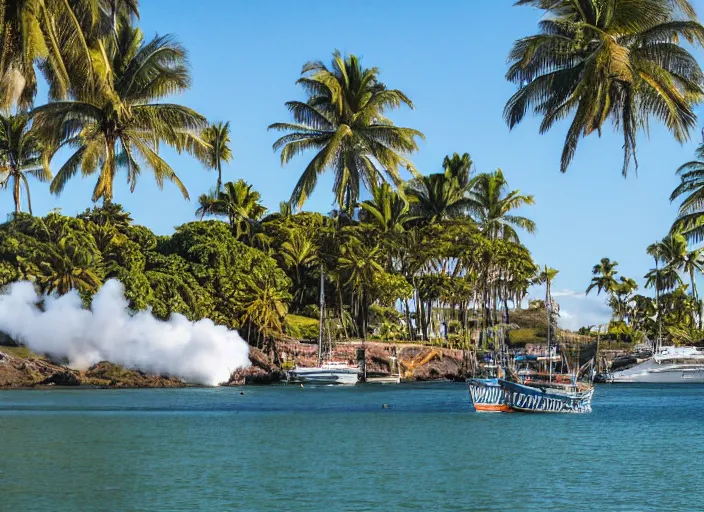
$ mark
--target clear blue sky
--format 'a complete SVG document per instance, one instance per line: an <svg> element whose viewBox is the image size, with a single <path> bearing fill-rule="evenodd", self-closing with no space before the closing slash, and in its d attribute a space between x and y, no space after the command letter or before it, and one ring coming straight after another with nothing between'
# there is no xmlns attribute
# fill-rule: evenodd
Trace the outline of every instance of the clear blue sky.
<svg viewBox="0 0 704 512"><path fill-rule="evenodd" d="M697 129L691 143L681 146L661 126L653 125L649 139L642 133L638 140L639 172L622 179L622 138L607 129L601 138L592 136L582 142L568 174L559 173L559 158L567 125L557 125L548 135L538 135L538 120L530 116L510 133L501 116L504 103L516 88L504 80L507 53L515 39L536 32L540 11L525 7L512 7L510 0L488 2L407 0L382 2L367 0L353 2L261 0L256 2L218 0L207 5L169 0L142 0L141 26L147 35L174 33L189 51L194 87L178 99L213 120L231 121L234 161L224 171L224 180L245 179L261 192L265 205L276 210L280 201L287 199L307 160L301 156L283 169L270 146L277 137L265 129L270 123L290 120L283 102L304 97L294 83L307 60L328 60L334 48L361 56L364 65L380 67L382 81L390 87L402 89L416 106L390 115L396 124L420 129L428 137L412 160L422 173L438 172L445 154L469 152L480 172L502 168L512 187L535 196L537 205L521 212L537 222L538 233L521 236L537 262L560 269L554 287L564 295L565 324L572 326L604 318L600 300L583 299L578 296L588 285L592 265L605 255L618 261L621 272L640 281L652 263L644 247L665 234L677 210L667 199L677 182L674 170L691 157L700 137ZM168 183L161 193L146 172L132 195L121 178L115 197L139 222L164 235L175 226L193 219L197 196L214 186L215 174L204 171L195 159L164 152L191 194L191 202L184 201L176 188ZM56 207L71 215L89 206L94 180L76 177L58 198L48 194L48 186L33 183L34 213L43 214ZM332 208L331 180L323 178L305 208L325 212ZM11 211L11 193L3 190L0 202L1 214ZM704 13L704 1L694 0L695 6Z"/></svg>

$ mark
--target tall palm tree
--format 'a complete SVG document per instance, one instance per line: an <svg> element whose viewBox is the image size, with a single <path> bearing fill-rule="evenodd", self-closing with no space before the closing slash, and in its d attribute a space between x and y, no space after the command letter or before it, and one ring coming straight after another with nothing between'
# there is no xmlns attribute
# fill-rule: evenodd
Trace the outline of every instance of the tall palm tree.
<svg viewBox="0 0 704 512"><path fill-rule="evenodd" d="M370 290L374 284L377 277L384 272L379 260L381 255L381 250L379 246L365 243L356 237L351 236L340 247L340 255L337 262L340 271L347 276L346 285L351 287L355 291L358 305L358 319L361 333L364 339L367 335L369 299Z"/></svg>
<svg viewBox="0 0 704 512"><path fill-rule="evenodd" d="M612 261L608 258L602 258L598 264L594 265L592 272L593 276L589 285L585 293L588 294L592 289L597 288L597 295L604 291L610 294L613 290L617 283L615 277L618 272L616 269L618 262Z"/></svg>
<svg viewBox="0 0 704 512"><path fill-rule="evenodd" d="M534 199L532 195L521 195L519 189L507 192L508 184L501 170L499 169L493 173L486 173L478 175L473 181L469 194L469 209L483 234L490 239L502 238L510 241L519 242L519 238L515 228L521 228L530 233L535 232L536 227L534 222L528 218L511 214L512 211L523 206L534 204Z"/></svg>
<svg viewBox="0 0 704 512"><path fill-rule="evenodd" d="M233 157L230 146L230 122L225 123L219 122L212 124L203 130L201 134L201 139L208 145L198 150L197 157L210 169L216 170L218 174L215 192L221 192L222 188L222 162L229 163Z"/></svg>
<svg viewBox="0 0 704 512"><path fill-rule="evenodd" d="M612 288L612 295L610 301L611 308L616 312L616 316L619 322L624 322L625 316L628 310L628 305L632 298L632 294L638 289L638 286L634 279L621 276L618 283Z"/></svg>
<svg viewBox="0 0 704 512"><path fill-rule="evenodd" d="M333 171L335 176L333 190L338 207L349 212L357 202L362 184L369 188L387 178L395 184L400 184L399 167L415 171L410 161L402 155L417 151L416 137L424 138L423 134L417 130L395 126L385 115L385 110L397 108L404 104L413 108L413 104L401 90L389 89L379 80L377 68L364 68L355 54L344 57L336 49L330 69L321 62L310 62L304 65L298 84L302 86L308 95L307 102L291 101L285 103L296 123L273 123L268 129L287 132L272 145L275 151L281 149L281 161L283 166L300 153L313 149L316 153L303 172L291 195L291 203L300 207L314 190L318 176L327 170Z"/></svg>
<svg viewBox="0 0 704 512"><path fill-rule="evenodd" d="M261 203L261 195L242 179L234 183L230 182L225 184L224 191L216 195L208 195L204 194L199 197L199 207L195 212L202 218L206 215L227 216L235 237L238 241L242 236L251 234L252 228L262 217L267 210Z"/></svg>
<svg viewBox="0 0 704 512"><path fill-rule="evenodd" d="M660 243L660 254L661 262L670 267L679 270L684 266L687 256L687 243L685 237L680 233L675 232L667 235Z"/></svg>
<svg viewBox="0 0 704 512"><path fill-rule="evenodd" d="M119 167L127 169L127 180L132 191L142 170L140 161L153 172L158 185L162 187L165 179L175 183L186 199L188 192L172 168L158 154L159 144L164 143L180 150L194 151L202 142L196 134L205 126L205 119L198 113L182 105L152 102L189 88L190 83L185 50L170 36L156 37L145 44L141 30L122 23L117 42L105 39L113 80L104 80L98 77L75 100L52 102L34 110L35 123L48 141L47 163L59 148L66 146L73 148L74 152L58 171L51 185L51 191L58 194L79 170L86 176L98 173L98 180L93 193L93 200L112 201L114 178Z"/></svg>
<svg viewBox="0 0 704 512"><path fill-rule="evenodd" d="M32 214L31 198L27 176L29 175L43 182L51 179L51 172L42 165L41 153L43 146L41 138L31 124L28 114L21 114L6 116L0 114L0 184L7 187L12 180L14 204L16 213L21 212L21 183L25 186L29 213Z"/></svg>
<svg viewBox="0 0 704 512"><path fill-rule="evenodd" d="M654 271L655 273L650 280L647 274L646 277L646 287L655 286L655 305L657 318L658 340L660 340L662 335L662 328L660 302L660 285L661 277L659 265L663 255L662 243L659 241L651 244L646 248L646 253L653 257L655 265Z"/></svg>
<svg viewBox="0 0 704 512"><path fill-rule="evenodd" d="M545 133L558 121L572 117L563 148L560 169L565 172L573 158L580 138L595 132L600 134L605 123L610 121L624 136L624 159L622 173L626 174L636 153L636 133L639 128L647 129L649 119L653 117L662 122L679 142L688 141L691 129L696 126L696 116L692 106L704 99L704 75L692 54L681 44L684 40L691 44L701 45L704 41L704 28L698 21L690 2L685 0L518 0L515 5L528 5L544 10L546 15L539 21L540 33L516 41L509 55L510 67L505 78L519 86L519 90L508 100L503 114L510 129L522 121L529 108L543 117L539 132Z"/></svg>
<svg viewBox="0 0 704 512"><path fill-rule="evenodd" d="M672 232L658 244L658 254L661 262L665 264L667 268L677 271L682 271L688 275L690 279L690 289L695 304L699 304L699 300L696 286L695 273L704 271L704 249L700 248L689 251L687 245L687 241L684 235L679 232ZM682 280L669 278L668 288L674 288ZM700 311L697 316L702 316ZM670 271L667 275L671 275Z"/></svg>
<svg viewBox="0 0 704 512"><path fill-rule="evenodd" d="M656 309L658 317L658 341L662 336L662 323L665 310L663 306L670 294L662 292L667 292L681 288L682 280L678 272L678 267L682 263L687 251L686 242L683 236L678 233L674 233L648 246L647 251L655 260L655 268L650 270L644 276L646 280L645 288L655 288L656 294Z"/></svg>

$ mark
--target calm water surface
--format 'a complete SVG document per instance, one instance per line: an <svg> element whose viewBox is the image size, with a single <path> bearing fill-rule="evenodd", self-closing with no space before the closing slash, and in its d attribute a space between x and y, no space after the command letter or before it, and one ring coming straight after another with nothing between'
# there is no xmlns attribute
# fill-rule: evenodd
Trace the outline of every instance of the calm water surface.
<svg viewBox="0 0 704 512"><path fill-rule="evenodd" d="M463 384L432 383L384 387L360 386L349 388L250 387L243 389L0 391L0 511L181 511L190 510L297 511L624 510L704 510L704 386L598 386L591 415L475 414Z"/></svg>

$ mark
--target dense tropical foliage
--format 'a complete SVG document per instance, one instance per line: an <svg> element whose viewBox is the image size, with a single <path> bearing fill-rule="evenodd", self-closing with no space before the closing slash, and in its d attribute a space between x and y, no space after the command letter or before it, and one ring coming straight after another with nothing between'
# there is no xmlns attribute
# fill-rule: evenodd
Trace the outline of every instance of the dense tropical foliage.
<svg viewBox="0 0 704 512"><path fill-rule="evenodd" d="M151 309L161 319L178 312L191 319L206 318L238 330L253 344L269 346L282 336L313 337L321 326L326 336L434 341L454 346L489 345L504 342L531 284L545 286L549 337L554 331L558 309L550 296L557 269L538 267L520 238L537 230L525 211L535 199L511 188L502 169L479 173L467 152L445 156L437 172L420 172L410 160L424 134L414 128L397 126L388 116L391 110L414 105L404 92L386 86L377 67L365 67L357 56L334 51L330 65L316 60L305 64L297 81L306 97L285 103L293 121L270 124L281 135L273 144L284 166L297 158L305 163L289 200L269 212L252 184L225 176L223 167L234 160L229 122L212 122L172 98L192 85L186 49L171 35L146 38L138 26L138 0L33 0L1 3L0 22L0 186L11 188L15 214L0 227L0 285L27 278L46 294L64 294L75 289L86 302L108 278L120 279L133 310ZM538 34L515 42L507 78L519 86L503 113L511 128L531 109L542 116L541 133L563 119L571 118L560 167L565 172L581 139L611 122L624 136L624 174L635 159L636 133L654 119L662 121L678 141L687 140L696 123L693 105L704 98L704 75L684 43L704 43L704 30L687 0L518 0L545 11ZM605 294L614 314L608 329L620 340L666 335L675 341L702 339L702 306L695 279L704 267L704 254L688 244L704 237L704 145L696 158L678 170L682 182L671 198L685 197L671 234L647 248L655 266L644 278L656 297L640 295L635 280L618 275L616 262L604 258L595 266L589 289ZM146 169L160 186L170 180L188 199L188 191L159 150L165 146L190 154L218 174L212 191L199 197L194 220L161 237L134 222L115 200L115 180L122 171L132 191ZM58 195L78 173L97 179L91 200L99 204L72 218L55 211L43 217L32 217L30 180L51 181L50 190ZM333 211L328 214L300 211L325 172L333 174ZM43 76L48 90L45 103L36 106L38 83ZM308 329L295 328L292 318L305 318Z"/></svg>

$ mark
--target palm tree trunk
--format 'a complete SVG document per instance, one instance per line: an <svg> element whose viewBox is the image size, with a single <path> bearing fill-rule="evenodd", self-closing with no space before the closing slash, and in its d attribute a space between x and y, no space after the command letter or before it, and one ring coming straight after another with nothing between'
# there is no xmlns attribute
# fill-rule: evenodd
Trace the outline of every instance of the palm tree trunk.
<svg viewBox="0 0 704 512"><path fill-rule="evenodd" d="M425 313L424 302L420 298L420 291L416 288L416 312L417 320L419 324L421 331L422 339L427 341L428 337L427 327L425 319Z"/></svg>
<svg viewBox="0 0 704 512"><path fill-rule="evenodd" d="M217 166L218 176L217 182L216 189L218 193L220 192L222 187L221 166L221 162L218 158Z"/></svg>
<svg viewBox="0 0 704 512"><path fill-rule="evenodd" d="M698 314L698 330L702 328L701 308L699 307L698 292L697 294L696 283L694 273L694 267L690 266L689 272L692 289L692 294L695 301L695 308L699 309Z"/></svg>
<svg viewBox="0 0 704 512"><path fill-rule="evenodd" d="M410 310L408 299L404 299L405 318L406 318L409 341L414 341L413 331L411 323Z"/></svg>
<svg viewBox="0 0 704 512"><path fill-rule="evenodd" d="M30 216L33 215L31 199L30 191L28 182L25 176L23 176L23 180L25 185L26 193L27 195L28 209Z"/></svg>
<svg viewBox="0 0 704 512"><path fill-rule="evenodd" d="M362 306L362 329L363 341L366 341L367 336L368 308L368 301L367 292L363 289L361 294Z"/></svg>
<svg viewBox="0 0 704 512"><path fill-rule="evenodd" d="M21 199L20 180L19 176L15 173L14 182L13 192L15 207L15 214L19 214L21 210ZM16 171L19 172L18 168Z"/></svg>
<svg viewBox="0 0 704 512"><path fill-rule="evenodd" d="M338 301L339 303L338 308L340 321L345 339L349 337L346 327L344 319L343 299L342 290L339 283L339 280L335 280L336 285L336 289L338 297Z"/></svg>

